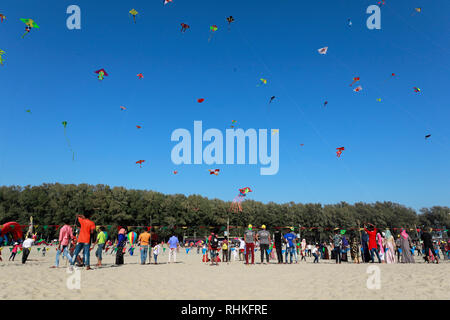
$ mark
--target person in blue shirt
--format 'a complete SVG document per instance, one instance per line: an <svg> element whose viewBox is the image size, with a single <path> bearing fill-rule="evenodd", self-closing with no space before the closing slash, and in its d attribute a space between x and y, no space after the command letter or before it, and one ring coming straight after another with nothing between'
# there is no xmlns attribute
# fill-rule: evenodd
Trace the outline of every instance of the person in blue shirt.
<svg viewBox="0 0 450 320"><path fill-rule="evenodd" d="M174 235L172 235L168 242L169 248L169 252L168 263L171 263L171 258L173 255L174 259L174 263L176 263L176 252L178 251L179 247L179 242L178 238Z"/></svg>
<svg viewBox="0 0 450 320"><path fill-rule="evenodd" d="M287 245L286 248L287 251L285 252L289 252L290 258L290 264L292 264L293 260L293 256L295 253L296 248L295 247L295 241L297 238L295 234L293 233L294 229L295 228L291 227L289 232L284 235L285 240ZM285 264L287 263L287 259L285 259Z"/></svg>
<svg viewBox="0 0 450 320"><path fill-rule="evenodd" d="M116 257L116 265L120 265L124 264L123 251L126 241L126 230L125 228L121 228L118 233L118 239Z"/></svg>

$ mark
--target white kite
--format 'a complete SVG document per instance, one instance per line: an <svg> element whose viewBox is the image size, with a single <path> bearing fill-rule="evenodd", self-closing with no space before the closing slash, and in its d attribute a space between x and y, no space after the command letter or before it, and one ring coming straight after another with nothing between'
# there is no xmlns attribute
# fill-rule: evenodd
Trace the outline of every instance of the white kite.
<svg viewBox="0 0 450 320"><path fill-rule="evenodd" d="M355 92L357 92L362 91L362 87L360 86L359 86L354 89L352 90Z"/></svg>
<svg viewBox="0 0 450 320"><path fill-rule="evenodd" d="M318 52L321 54L326 54L328 49L328 47L326 47L318 49Z"/></svg>

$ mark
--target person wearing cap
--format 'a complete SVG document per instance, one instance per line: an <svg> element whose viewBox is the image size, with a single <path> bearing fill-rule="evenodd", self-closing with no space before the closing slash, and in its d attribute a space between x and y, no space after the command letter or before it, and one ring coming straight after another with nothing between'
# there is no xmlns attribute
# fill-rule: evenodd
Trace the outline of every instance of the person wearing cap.
<svg viewBox="0 0 450 320"><path fill-rule="evenodd" d="M255 233L256 232L252 231L252 225L250 224L248 225L248 229L244 234L244 239L246 246L246 250L245 255L246 263L244 264L248 265L248 255L251 254L252 256L252 260L251 264L254 264L254 260L255 250L254 252L255 244L255 237L256 239Z"/></svg>
<svg viewBox="0 0 450 320"><path fill-rule="evenodd" d="M264 255L266 255L266 259L268 264L269 262L269 254L268 252L269 246L271 242L270 233L266 230L266 226L262 224L262 230L258 231L256 238L259 241L261 254L261 264L265 264L264 261Z"/></svg>
<svg viewBox="0 0 450 320"><path fill-rule="evenodd" d="M293 257L295 254L295 249L296 251L295 245L295 241L297 238L295 234L294 233L294 227L290 227L290 232L286 233L284 236L286 243L286 252L289 252L290 258L290 263L291 265L293 261ZM287 254L285 257L285 263L287 263Z"/></svg>

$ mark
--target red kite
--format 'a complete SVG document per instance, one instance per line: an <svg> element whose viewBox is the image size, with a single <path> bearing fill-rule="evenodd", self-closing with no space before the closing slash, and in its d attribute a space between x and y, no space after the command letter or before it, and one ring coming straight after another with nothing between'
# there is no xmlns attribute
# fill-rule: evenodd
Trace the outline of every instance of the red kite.
<svg viewBox="0 0 450 320"><path fill-rule="evenodd" d="M199 103L205 102L203 101L206 99L201 98L196 101Z"/></svg>
<svg viewBox="0 0 450 320"><path fill-rule="evenodd" d="M217 169L213 170L209 169L210 175L214 174L215 175L217 176L219 174L220 170L221 169Z"/></svg>
<svg viewBox="0 0 450 320"><path fill-rule="evenodd" d="M141 126L137 125L136 124L137 129L143 128Z"/></svg>
<svg viewBox="0 0 450 320"><path fill-rule="evenodd" d="M140 164L140 168L142 168L142 166L141 166L144 161L145 163L145 160L140 160L136 162L136 164Z"/></svg>
<svg viewBox="0 0 450 320"><path fill-rule="evenodd" d="M142 73L138 73L140 74L137 74L137 76L139 79L143 79L144 77Z"/></svg>
<svg viewBox="0 0 450 320"><path fill-rule="evenodd" d="M343 147L339 147L341 148L337 148L335 149L339 151L336 152L338 159L342 153L343 150L344 152L345 148Z"/></svg>

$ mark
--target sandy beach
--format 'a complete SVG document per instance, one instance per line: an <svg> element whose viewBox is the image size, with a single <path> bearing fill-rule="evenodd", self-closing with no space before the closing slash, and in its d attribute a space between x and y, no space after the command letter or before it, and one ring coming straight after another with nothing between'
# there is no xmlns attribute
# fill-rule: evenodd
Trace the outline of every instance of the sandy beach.
<svg viewBox="0 0 450 320"><path fill-rule="evenodd" d="M290 299L450 299L450 263L443 261L439 264L426 264L421 257L416 257L416 264L374 264L380 268L381 289L367 289L368 269L372 264L362 264L344 263L337 265L331 260L321 260L319 264L313 264L311 258L297 264L278 265L274 262L267 265L259 265L259 251L256 255L255 265L247 266L238 261L211 266L201 262L201 254L197 254L195 250L186 254L185 250L180 250L176 264L167 264L168 255L167 251L158 257L161 264L139 265L138 256L125 255L125 265L119 267L113 266L115 255L105 254L103 259L104 267L91 270L80 269L80 289L68 289L67 279L72 276L66 267L66 260L61 259L59 269L50 269L54 263L56 252L51 246L45 257L34 247L25 266L21 262L21 254L16 257L15 262L9 262L9 247L4 247L2 253L3 260L0 264L0 299L34 299L38 300L55 299L176 299L222 299L231 300L250 299L265 300ZM93 249L91 253L91 265L97 263Z"/></svg>

